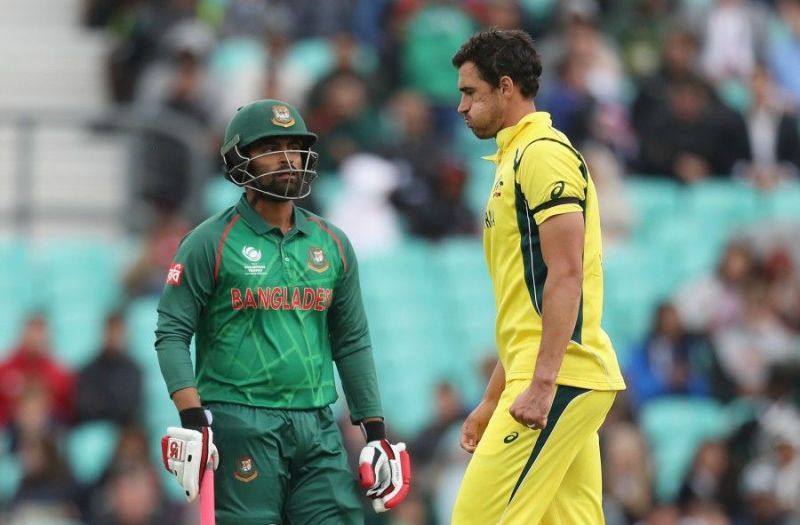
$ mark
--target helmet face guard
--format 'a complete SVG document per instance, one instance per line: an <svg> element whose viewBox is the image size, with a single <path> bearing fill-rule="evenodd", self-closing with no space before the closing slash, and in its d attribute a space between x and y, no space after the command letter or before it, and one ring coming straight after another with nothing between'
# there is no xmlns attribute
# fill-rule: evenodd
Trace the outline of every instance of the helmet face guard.
<svg viewBox="0 0 800 525"><path fill-rule="evenodd" d="M318 154L308 149L271 151L251 157L243 153L237 144L223 155L226 178L238 186L250 189L264 195L280 200L294 200L301 199L309 195L311 190L311 184L318 175L316 169L319 158ZM279 169L268 171L259 171L254 160L273 156L278 159ZM296 154L300 156L301 162L299 166L292 165L289 154Z"/></svg>
<svg viewBox="0 0 800 525"><path fill-rule="evenodd" d="M318 154L310 149L317 139L316 134L309 132L299 112L289 104L279 100L266 99L253 102L239 108L232 118L226 130L224 144L220 150L223 160L226 178L238 186L249 189L277 200L291 200L300 199L310 194L312 181L317 177ZM252 151L250 147L263 139L296 138L301 146L288 150L275 150L262 153ZM264 165L270 166L270 171L264 171Z"/></svg>

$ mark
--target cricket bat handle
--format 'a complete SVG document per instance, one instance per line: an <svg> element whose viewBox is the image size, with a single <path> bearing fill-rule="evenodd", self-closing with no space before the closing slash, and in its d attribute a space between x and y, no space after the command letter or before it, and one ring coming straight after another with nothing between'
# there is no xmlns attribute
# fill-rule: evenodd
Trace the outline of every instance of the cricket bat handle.
<svg viewBox="0 0 800 525"><path fill-rule="evenodd" d="M200 501L200 521L201 525L215 525L214 475L213 468L209 463L204 473L199 497Z"/></svg>

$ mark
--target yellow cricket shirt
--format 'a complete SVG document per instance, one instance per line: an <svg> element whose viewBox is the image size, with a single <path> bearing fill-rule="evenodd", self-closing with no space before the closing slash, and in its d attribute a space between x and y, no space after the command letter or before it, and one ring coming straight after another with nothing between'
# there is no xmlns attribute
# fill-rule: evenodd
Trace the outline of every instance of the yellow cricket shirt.
<svg viewBox="0 0 800 525"><path fill-rule="evenodd" d="M600 390L623 390L625 386L610 339L601 327L603 296L602 254L598 203L595 188L582 157L571 145L565 135L552 127L550 115L544 112L532 112L514 126L501 130L496 137L498 153L485 158L497 164L494 183L488 199L484 223L484 247L497 305L496 337L500 359L504 367L507 380L532 378L542 333L542 296L548 269L544 262L540 245L539 226L551 216L574 212L583 214L585 223L582 296L576 324L557 378L557 384Z"/></svg>

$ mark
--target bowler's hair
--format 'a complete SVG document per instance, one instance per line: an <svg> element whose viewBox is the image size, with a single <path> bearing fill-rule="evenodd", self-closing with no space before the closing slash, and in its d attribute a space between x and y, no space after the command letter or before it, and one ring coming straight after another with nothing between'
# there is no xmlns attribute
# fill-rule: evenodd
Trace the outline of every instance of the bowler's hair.
<svg viewBox="0 0 800 525"><path fill-rule="evenodd" d="M542 70L541 60L534 46L533 38L526 32L521 30L501 30L493 28L474 34L452 58L452 64L458 69L466 62L471 62L475 64L482 79L497 89L500 85L500 77L509 76L519 88L522 95L527 98L535 98L539 88L539 80Z"/></svg>

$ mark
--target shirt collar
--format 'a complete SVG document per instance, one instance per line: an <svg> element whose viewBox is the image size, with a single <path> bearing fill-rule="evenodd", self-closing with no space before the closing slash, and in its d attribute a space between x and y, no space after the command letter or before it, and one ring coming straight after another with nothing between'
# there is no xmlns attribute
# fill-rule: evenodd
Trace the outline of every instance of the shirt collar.
<svg viewBox="0 0 800 525"><path fill-rule="evenodd" d="M257 235L263 235L273 230L280 230L277 226L271 224L258 214L246 199L246 194L243 194L236 206L236 210L253 230ZM310 224L305 215L299 207L295 205L293 207L293 228L286 234L289 236L296 230L305 234L309 234L310 230Z"/></svg>
<svg viewBox="0 0 800 525"><path fill-rule="evenodd" d="M549 113L540 111L535 111L526 115L514 125L500 130L496 136L496 141L498 148L497 152L492 155L481 157L484 159L492 162L498 164L503 153L512 145L523 130L529 126L542 127L549 127L553 124Z"/></svg>

